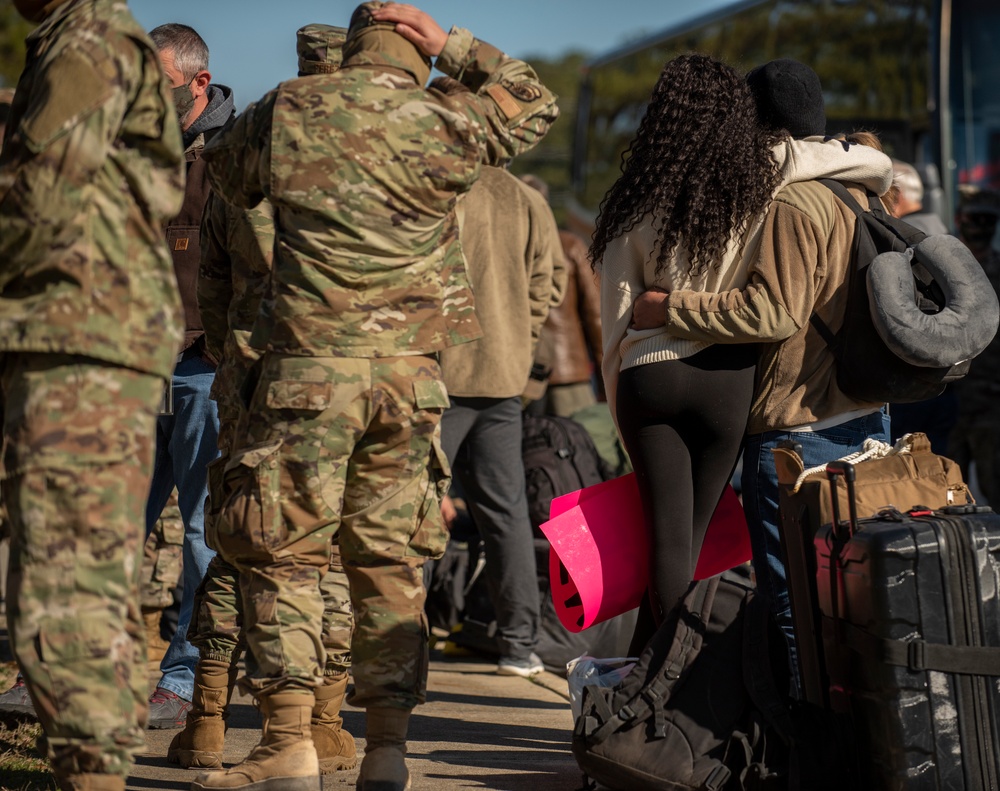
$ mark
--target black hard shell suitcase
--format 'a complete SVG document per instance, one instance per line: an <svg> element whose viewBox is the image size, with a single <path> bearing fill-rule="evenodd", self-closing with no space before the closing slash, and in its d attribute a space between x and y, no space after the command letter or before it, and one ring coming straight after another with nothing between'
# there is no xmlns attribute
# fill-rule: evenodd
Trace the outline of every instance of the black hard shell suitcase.
<svg viewBox="0 0 1000 791"><path fill-rule="evenodd" d="M1000 517L982 505L955 506L936 511L914 509L904 514L890 508L875 517L858 520L855 513L843 524L834 498L834 524L822 527L815 536L816 584L831 709L849 714L854 725L865 789L878 791L1000 791L1000 560ZM848 462L831 462L827 469L830 475L843 475L851 488L854 468ZM853 489L848 496L853 510Z"/></svg>

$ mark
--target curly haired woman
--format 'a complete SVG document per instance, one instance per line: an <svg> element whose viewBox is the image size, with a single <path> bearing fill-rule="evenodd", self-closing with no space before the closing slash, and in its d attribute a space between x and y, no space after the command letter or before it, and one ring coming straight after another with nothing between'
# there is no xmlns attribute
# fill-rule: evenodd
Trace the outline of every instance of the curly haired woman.
<svg viewBox="0 0 1000 791"><path fill-rule="evenodd" d="M745 286L750 261L759 241L761 222L774 194L787 183L825 177L864 182L879 170L875 150L852 147L850 157L841 141L799 141L760 124L754 99L742 75L729 66L706 55L688 53L665 64L636 135L623 159L622 174L602 202L590 254L601 277L604 354L603 373L609 402L636 471L651 542L649 597L642 607L631 649L638 652L691 583L706 529L739 457L754 389L756 345L714 345L672 337L663 326L640 330L629 327L636 298L648 290L717 292Z"/></svg>

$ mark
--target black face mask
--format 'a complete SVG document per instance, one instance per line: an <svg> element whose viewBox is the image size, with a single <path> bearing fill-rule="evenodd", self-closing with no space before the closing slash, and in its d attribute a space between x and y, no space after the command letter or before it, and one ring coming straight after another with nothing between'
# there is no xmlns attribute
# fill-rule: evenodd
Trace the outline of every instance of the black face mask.
<svg viewBox="0 0 1000 791"><path fill-rule="evenodd" d="M172 88L172 98L179 121L183 122L194 106L195 98L190 89L190 83Z"/></svg>

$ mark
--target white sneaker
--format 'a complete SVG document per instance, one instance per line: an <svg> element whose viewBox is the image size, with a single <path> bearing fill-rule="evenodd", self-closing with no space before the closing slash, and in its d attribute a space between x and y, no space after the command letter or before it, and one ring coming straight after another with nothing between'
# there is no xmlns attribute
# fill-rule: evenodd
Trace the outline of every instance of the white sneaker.
<svg viewBox="0 0 1000 791"><path fill-rule="evenodd" d="M531 653L528 658L524 659L501 658L498 663L497 671L498 675L517 676L528 678L544 671L544 667L539 657L535 653Z"/></svg>

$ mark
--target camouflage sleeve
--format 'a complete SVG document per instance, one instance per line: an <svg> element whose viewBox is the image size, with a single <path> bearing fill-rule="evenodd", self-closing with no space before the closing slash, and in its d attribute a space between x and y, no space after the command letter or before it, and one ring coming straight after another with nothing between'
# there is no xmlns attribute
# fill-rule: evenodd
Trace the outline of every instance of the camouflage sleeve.
<svg viewBox="0 0 1000 791"><path fill-rule="evenodd" d="M559 114L555 96L539 80L533 69L525 62L509 57L492 45L474 38L469 31L456 27L451 30L445 47L436 60L436 67L443 73L460 81L471 90L470 94L458 96L454 99L466 105L473 116L483 124L484 161L488 164L498 165L519 154L531 149L542 139Z"/></svg>
<svg viewBox="0 0 1000 791"><path fill-rule="evenodd" d="M228 250L228 213L226 203L213 193L209 197L202 219L201 236L201 260L197 290L198 305L205 333L208 353L218 360L222 359L225 340L228 333L228 310L233 297L232 266Z"/></svg>
<svg viewBox="0 0 1000 791"><path fill-rule="evenodd" d="M208 164L207 171L209 181L214 191L226 201L238 207L247 209L254 208L267 195L270 185L270 130L277 89L269 93L258 102L249 106L227 129L213 138L205 147L202 157Z"/></svg>
<svg viewBox="0 0 1000 791"><path fill-rule="evenodd" d="M70 248L83 230L76 220L84 191L96 181L118 138L131 102L152 97L162 98L159 71L151 66L138 47L95 41L77 41L60 52L40 74L25 99L14 98L20 121L8 131L0 165L0 260L41 261L53 248ZM183 195L183 163L179 128L167 130L158 127L166 107L159 107L160 114L148 113L151 129L131 128L126 131L144 139L149 158L149 181L162 187L162 194L149 197L147 209L157 218L179 212ZM162 165L163 175L152 171Z"/></svg>

